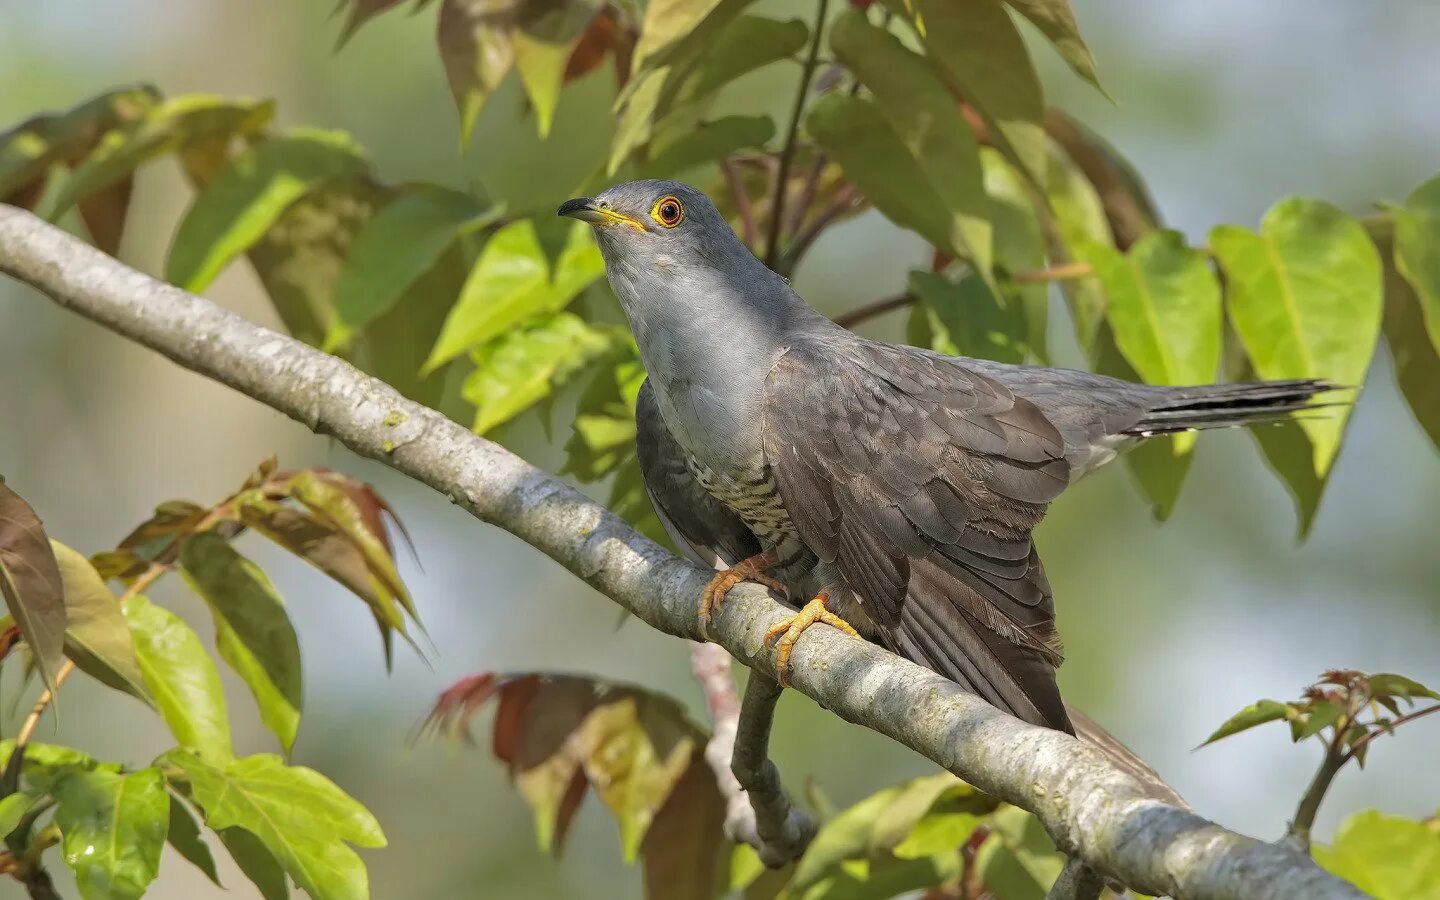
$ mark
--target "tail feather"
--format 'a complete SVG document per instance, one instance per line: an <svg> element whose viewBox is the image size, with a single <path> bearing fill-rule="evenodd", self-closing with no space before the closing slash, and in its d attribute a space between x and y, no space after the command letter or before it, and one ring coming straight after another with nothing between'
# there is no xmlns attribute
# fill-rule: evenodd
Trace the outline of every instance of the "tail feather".
<svg viewBox="0 0 1440 900"><path fill-rule="evenodd" d="M1169 389L1135 423L1125 430L1125 434L1142 437L1196 430L1278 422L1291 417L1293 413L1346 405L1346 402L1315 403L1314 399L1321 394L1342 389L1332 383L1317 379L1295 380L1203 386Z"/></svg>

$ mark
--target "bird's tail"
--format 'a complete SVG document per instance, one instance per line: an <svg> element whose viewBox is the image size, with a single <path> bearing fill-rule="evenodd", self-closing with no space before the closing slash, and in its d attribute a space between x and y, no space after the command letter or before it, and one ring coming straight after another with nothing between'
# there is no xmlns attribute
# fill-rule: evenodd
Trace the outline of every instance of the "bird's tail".
<svg viewBox="0 0 1440 900"><path fill-rule="evenodd" d="M1295 413L1347 405L1349 400L1319 403L1314 400L1320 394L1340 390L1340 386L1318 379L1294 380L1198 386L1165 389L1158 399L1125 434L1142 437L1204 429L1229 427L1283 421Z"/></svg>

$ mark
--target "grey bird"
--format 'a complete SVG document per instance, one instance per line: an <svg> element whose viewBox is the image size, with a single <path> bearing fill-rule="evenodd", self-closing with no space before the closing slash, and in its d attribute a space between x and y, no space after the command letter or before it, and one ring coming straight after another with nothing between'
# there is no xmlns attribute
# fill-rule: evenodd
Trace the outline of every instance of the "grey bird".
<svg viewBox="0 0 1440 900"><path fill-rule="evenodd" d="M1272 421L1312 406L1312 397L1332 386L1317 380L1179 387L1148 386L1078 371L960 358L859 337L814 310L746 248L703 192L681 183L652 180L626 183L561 205L559 214L592 223L609 279L633 330L648 377L637 405L639 461L651 500L673 538L694 559L729 570L717 574L701 601L702 624L740 579L758 580L782 591L800 611L767 637L779 642L777 666L783 684L791 648L807 625L826 622L936 671L1020 719L1070 733L1099 731L1062 702L1054 675L1062 657L1050 586L1031 537L1049 503L1077 478L1151 435Z"/></svg>

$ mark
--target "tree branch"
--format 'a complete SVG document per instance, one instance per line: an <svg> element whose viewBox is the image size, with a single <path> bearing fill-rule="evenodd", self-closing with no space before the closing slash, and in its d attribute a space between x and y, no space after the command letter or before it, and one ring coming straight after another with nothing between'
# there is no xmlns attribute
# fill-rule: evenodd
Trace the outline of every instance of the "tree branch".
<svg viewBox="0 0 1440 900"><path fill-rule="evenodd" d="M596 503L505 450L344 362L125 266L27 212L0 204L0 269L41 290L61 305L206 377L215 379L437 490L482 520L500 526L552 558L654 628L691 640L698 639L698 598L713 572L672 556ZM1036 813L1060 848L1143 893L1188 898L1357 900L1365 896L1290 847L1268 844L1235 833L1155 797L1143 782L1117 767L1103 752L1062 733L1022 723L931 671L827 627L809 630L791 657L790 684L845 720L874 729L923 755L987 793ZM712 637L764 680L776 674L763 633L791 612L755 584L736 587L711 625Z"/></svg>
<svg viewBox="0 0 1440 900"><path fill-rule="evenodd" d="M784 689L768 675L752 674L746 685L730 767L735 778L748 797L748 808L743 818L735 824L738 838L754 847L767 867L778 867L801 856L816 832L816 825L807 815L792 806L783 789L778 770L768 757L769 740L775 708Z"/></svg>

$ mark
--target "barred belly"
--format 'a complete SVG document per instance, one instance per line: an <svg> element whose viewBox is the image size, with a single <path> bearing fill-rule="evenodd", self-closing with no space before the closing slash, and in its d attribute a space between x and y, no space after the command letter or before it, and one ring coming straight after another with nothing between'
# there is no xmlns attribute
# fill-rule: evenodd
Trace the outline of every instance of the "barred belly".
<svg viewBox="0 0 1440 900"><path fill-rule="evenodd" d="M738 477L717 472L691 458L686 460L687 468L705 491L739 515L750 529L768 546L777 547L796 534L793 524L783 505L768 465L758 461L753 468L754 475Z"/></svg>

